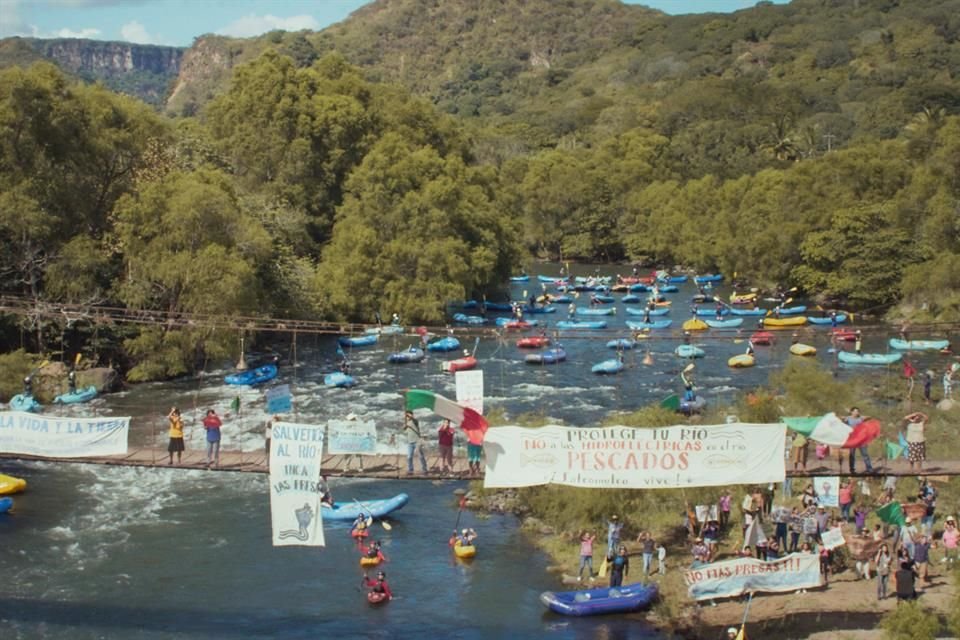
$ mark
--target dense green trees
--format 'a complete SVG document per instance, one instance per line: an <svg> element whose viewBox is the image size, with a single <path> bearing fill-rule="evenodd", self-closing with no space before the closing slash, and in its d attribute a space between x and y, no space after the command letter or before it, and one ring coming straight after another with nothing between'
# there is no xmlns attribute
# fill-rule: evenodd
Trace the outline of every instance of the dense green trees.
<svg viewBox="0 0 960 640"><path fill-rule="evenodd" d="M960 320L960 89L960 44L949 16L930 2L848 4L803 0L725 15L668 17L600 0L571 0L553 13L542 4L509 2L519 21L493 28L495 17L484 4L448 2L425 14L402 2L359 12L354 23L319 34L270 34L249 44L214 38L236 63L230 84L172 124L133 100L71 81L49 64L0 71L0 268L8 290L42 301L101 302L169 313L250 314L364 321L397 311L408 321L442 322L446 301L492 294L529 256L608 261L628 260L734 273L756 285L794 285L858 309L894 309L894 315L927 320ZM208 331L161 328L107 336L138 379L178 375L226 352L229 337ZM381 51L349 38L370 26L403 36ZM484 52L472 57L440 50L452 41ZM432 103L380 79L396 80L430 94ZM574 39L566 38L571 14L586 23ZM417 64L402 52L416 44ZM347 64L358 56L365 69Z"/></svg>

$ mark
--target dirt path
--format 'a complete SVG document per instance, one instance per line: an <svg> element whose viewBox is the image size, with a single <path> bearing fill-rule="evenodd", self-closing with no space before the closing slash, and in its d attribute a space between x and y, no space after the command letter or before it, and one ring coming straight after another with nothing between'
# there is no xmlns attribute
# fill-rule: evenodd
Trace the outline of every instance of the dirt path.
<svg viewBox="0 0 960 640"><path fill-rule="evenodd" d="M774 637L773 632L790 631L785 637L807 637L811 639L824 640L841 638L853 640L877 640L883 635L874 629L878 617L895 608L897 603L895 595L879 602L876 597L876 579L856 580L854 571L847 571L832 579L829 585L803 594L757 594L751 603L747 626L749 637ZM956 591L951 576L938 565L931 570L931 584L917 583L922 605L945 615L954 606ZM715 628L741 624L745 603L727 599L712 606L703 602L699 612L704 626ZM801 628L811 635L797 635Z"/></svg>

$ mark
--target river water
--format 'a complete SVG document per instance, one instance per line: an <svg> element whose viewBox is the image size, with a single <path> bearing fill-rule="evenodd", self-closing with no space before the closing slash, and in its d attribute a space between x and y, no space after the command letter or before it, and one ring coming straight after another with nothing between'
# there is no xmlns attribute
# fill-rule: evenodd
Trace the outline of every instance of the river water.
<svg viewBox="0 0 960 640"><path fill-rule="evenodd" d="M453 490L464 483L442 482L338 480L331 487L339 500L370 499L407 491L410 503L391 520L392 531L373 525L389 561L384 567L396 599L380 608L370 608L360 587L359 556L344 524L326 523L326 548L271 547L267 478L261 475L166 469L115 468L42 462L38 463L4 463L4 471L28 479L28 492L16 497L16 513L0 517L0 564L5 574L0 594L0 621L5 639L83 639L335 638L544 638L571 639L660 637L635 615L573 620L546 612L538 600L539 592L559 587L544 569L548 560L530 545L511 516L480 517L465 511L459 524L477 529L479 554L473 562L456 561L445 542L458 518Z"/></svg>
<svg viewBox="0 0 960 640"><path fill-rule="evenodd" d="M16 514L0 518L4 580L0 609L5 638L230 638L401 637L502 638L506 637L605 638L656 637L638 618L567 619L545 613L536 596L558 585L544 570L547 560L520 535L514 518L464 516L464 523L477 528L482 541L480 557L470 565L454 561L445 544L457 515L452 494L458 483L337 480L332 488L339 499L387 497L403 490L412 496L388 533L383 531L390 581L399 598L381 609L370 609L358 587L360 575L356 554L345 529L329 526L327 549L271 548L267 485L265 476L170 469L134 469L48 463L4 463L3 471L29 479L29 491L16 499ZM598 377L589 366L615 355L604 343L627 335L625 306L618 301L606 331L555 334L554 323L566 317L566 304L553 315L531 316L550 322L549 334L565 344L569 360L556 366L528 366L514 343L519 334L480 339L476 352L485 376L485 406L512 416L530 412L576 425L592 424L613 412L633 410L682 390L677 375L688 362L675 357L694 286L686 283L672 298L674 327L654 335L626 355L627 370L616 376ZM278 382L292 385L295 421L317 423L351 414L377 423L383 451L399 449L395 437L402 418L402 389L422 388L455 398L454 377L440 370L440 363L461 354L432 354L421 364L389 365L386 356L417 341L417 336L384 337L377 347L347 351L359 384L348 390L324 387L323 374L334 367L336 336L312 336L272 346L283 358ZM187 447L204 446L200 418L208 407L225 415L224 448L251 450L263 447L264 389L231 387L222 382L233 366L225 361L194 378L133 386L85 405L46 409L60 415L130 415L132 447L166 443L165 416L172 405L180 406L187 418ZM756 368L730 370L726 358L743 351L756 320L746 319L743 332L711 330L693 337L708 352L695 369L697 388L712 403L731 401L738 390L759 386L787 361L791 331L783 331L774 347L758 347ZM817 346L822 364L834 366L826 328L800 328L800 341ZM864 351L885 352L890 330L867 330ZM541 288L535 281L511 287L514 300ZM916 367L939 366L937 354L913 357ZM899 377L900 365L869 371ZM840 379L865 369L840 367ZM240 414L229 411L232 399L241 398ZM559 273L555 265L540 268L544 274ZM589 294L582 295L577 306L586 307ZM585 275L594 267L574 267ZM654 363L642 364L648 351ZM462 342L473 350L473 337Z"/></svg>

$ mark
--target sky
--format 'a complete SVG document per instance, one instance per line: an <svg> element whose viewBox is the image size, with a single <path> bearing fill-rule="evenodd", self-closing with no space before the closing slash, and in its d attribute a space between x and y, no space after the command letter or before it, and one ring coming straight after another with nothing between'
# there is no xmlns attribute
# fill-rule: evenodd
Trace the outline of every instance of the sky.
<svg viewBox="0 0 960 640"><path fill-rule="evenodd" d="M0 37L17 35L44 38L83 38L127 41L136 43L181 46L189 46L195 37L207 33L239 37L251 37L276 29L295 31L304 29L317 30L343 20L370 0L0 0ZM673 14L705 12L709 11L726 12L753 6L757 0L625 0L631 4L643 4ZM773 0L781 4L788 0Z"/></svg>

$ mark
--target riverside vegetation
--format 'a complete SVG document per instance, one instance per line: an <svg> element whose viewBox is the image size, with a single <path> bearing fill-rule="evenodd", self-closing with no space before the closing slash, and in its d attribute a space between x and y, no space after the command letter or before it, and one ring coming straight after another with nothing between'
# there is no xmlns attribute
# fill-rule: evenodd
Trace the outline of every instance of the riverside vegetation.
<svg viewBox="0 0 960 640"><path fill-rule="evenodd" d="M603 490L553 485L486 492L478 481L473 487L481 508L512 511L523 517L529 537L551 556L552 568L557 574L577 575L578 532L585 529L599 532L593 555L597 566L606 553L605 524L611 514L618 514L624 524L623 541L633 541L641 531L648 531L667 547L668 575L657 579L662 594L652 613L658 626L697 637L707 622L702 619L702 610L689 599L681 571L690 564L690 546L684 524L687 505L715 504L725 487L709 487L675 490ZM918 408L922 401L905 402L904 380L896 373L855 378L847 382L837 382L830 372L813 363L793 361L771 377L768 385L739 396L733 404L712 406L697 421L704 424L721 424L732 414L744 422L774 422L787 415L818 415L832 410L842 414L854 403L867 415L882 419L883 435L868 447L872 460L884 459L884 440L896 440L896 432L903 415ZM932 640L940 630L960 633L960 569L945 570L955 592L950 607L933 609L923 597L913 607L898 607L889 614L874 612L891 640ZM956 459L960 454L960 442L953 436L960 428L960 415L955 411L939 411L931 408L927 436L929 459ZM685 423L690 419L653 405L636 412L610 416L605 424L652 428ZM960 477L951 477L948 481L935 483L938 490L936 531L946 515L960 513ZM721 557L736 551L742 539L737 532L740 514L736 505L742 497L742 488L733 492L732 528L720 545ZM784 611L772 612L766 620L754 609L751 628L764 628L767 632L782 631ZM895 498L904 504L916 501L917 482L905 477L897 485ZM871 612L859 598L852 603L830 602L822 612ZM543 415L523 415L508 422L535 427L554 422ZM842 548L836 554L835 567L840 570L853 568ZM880 495L883 477L869 478L873 496ZM635 564L630 581L641 579L640 563ZM505 417L494 413L491 424L504 424ZM794 483L792 506L803 487ZM863 587L868 596L875 592L872 582ZM870 528L878 521L875 515L867 519ZM784 503L777 486L777 504ZM924 617L924 624L912 624L919 617ZM721 624L725 627L739 620L729 620ZM935 563L942 554L935 552Z"/></svg>
<svg viewBox="0 0 960 640"><path fill-rule="evenodd" d="M76 81L46 62L0 70L0 266L8 293L45 303L107 304L136 310L362 321L399 312L405 321L441 323L447 301L501 294L508 276L536 257L686 265L700 271L718 269L762 285L796 286L854 309L875 309L918 322L960 320L960 87L960 4L955 0L825 2L801 0L723 15L673 17L607 0L483 3L452 0L426 12L418 1L374 2L330 30L224 42L238 64L194 97L192 107L164 116L132 98ZM4 316L0 321L2 344L37 351L87 349L87 361L113 361L132 382L192 373L234 351L236 334L201 327L107 326L88 318L58 320ZM454 37L467 49L447 46Z"/></svg>

